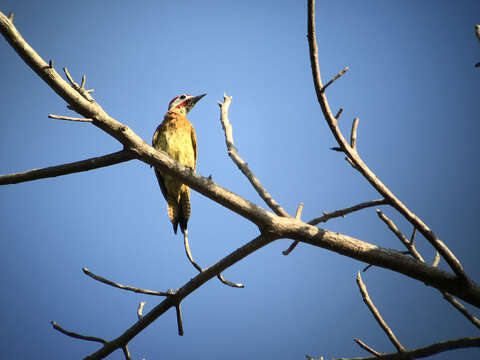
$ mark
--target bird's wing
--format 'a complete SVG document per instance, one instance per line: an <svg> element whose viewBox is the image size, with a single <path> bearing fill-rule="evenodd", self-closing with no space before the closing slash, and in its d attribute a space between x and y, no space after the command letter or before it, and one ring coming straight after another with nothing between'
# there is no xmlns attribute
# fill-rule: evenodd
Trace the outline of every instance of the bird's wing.
<svg viewBox="0 0 480 360"><path fill-rule="evenodd" d="M161 139L160 140L160 135L163 130L163 123L157 127L157 128L153 136L152 143L153 147L157 149L161 149L161 147L159 143ZM164 198L167 200L167 191L164 178L162 174L156 169L155 168L155 173Z"/></svg>
<svg viewBox="0 0 480 360"><path fill-rule="evenodd" d="M165 183L164 178L160 172L156 169L155 168L155 173L160 187L163 195L166 201L167 200L168 202L167 195L167 189Z"/></svg>
<svg viewBox="0 0 480 360"><path fill-rule="evenodd" d="M197 156L197 140L195 131L192 125L191 130L191 139L194 152L194 168L195 168Z"/></svg>

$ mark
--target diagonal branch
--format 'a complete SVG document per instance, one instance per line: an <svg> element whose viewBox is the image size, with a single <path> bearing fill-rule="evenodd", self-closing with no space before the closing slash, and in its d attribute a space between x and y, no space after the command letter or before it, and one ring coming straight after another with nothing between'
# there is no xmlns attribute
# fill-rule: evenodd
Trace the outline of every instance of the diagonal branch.
<svg viewBox="0 0 480 360"><path fill-rule="evenodd" d="M379 217L397 237L404 245L408 250L411 255L416 259L420 261L424 262L423 258L417 250L413 243L406 238L401 232L392 220L387 217L381 210L377 209L377 214Z"/></svg>
<svg viewBox="0 0 480 360"><path fill-rule="evenodd" d="M34 169L27 171L12 174L0 175L0 185L14 184L46 178L61 176L74 173L87 171L95 169L109 166L132 160L136 157L134 154L125 150L114 153L75 162L39 169Z"/></svg>
<svg viewBox="0 0 480 360"><path fill-rule="evenodd" d="M172 291L166 292L162 292L138 288L114 282L105 278L95 274L90 271L84 267L82 270L86 275L98 281L113 287L119 288L123 290L131 291L137 293L159 296L172 296ZM139 310L139 311L141 315L141 310ZM143 306L140 307L143 309Z"/></svg>
<svg viewBox="0 0 480 360"><path fill-rule="evenodd" d="M231 103L232 97L228 97L225 93L224 98L224 103L218 102L221 110L221 119L222 127L224 131L228 154L233 161L250 182L259 195L265 202L277 215L287 217L289 216L287 212L274 200L270 194L262 185L249 168L247 163L238 155L238 151L235 146L234 143L231 125L228 118L228 111Z"/></svg>
<svg viewBox="0 0 480 360"><path fill-rule="evenodd" d="M323 89L319 66L318 55L318 48L316 39L315 24L315 0L308 0L308 34L309 50L313 80L318 101L328 125L341 149L345 153L352 163L352 164L379 193L398 211L413 225L419 230L422 234L445 259L454 272L461 278L467 282L470 281L464 271L463 266L450 250L433 232L426 224L403 204L375 174L371 171L358 154L356 150L350 146L338 127L338 122L332 113L325 92L321 90Z"/></svg>
<svg viewBox="0 0 480 360"><path fill-rule="evenodd" d="M360 291L362 295L363 300L369 309L380 326L387 335L399 352L404 352L406 350L396 337L393 332L384 320L378 310L373 303L370 298L367 290L365 285L362 279L359 271L356 280Z"/></svg>

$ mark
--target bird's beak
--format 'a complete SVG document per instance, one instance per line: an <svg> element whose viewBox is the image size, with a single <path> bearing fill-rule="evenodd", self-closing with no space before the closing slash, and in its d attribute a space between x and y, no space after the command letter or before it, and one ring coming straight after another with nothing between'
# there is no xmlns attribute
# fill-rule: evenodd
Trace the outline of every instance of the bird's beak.
<svg viewBox="0 0 480 360"><path fill-rule="evenodd" d="M196 96L192 98L191 99L192 105L194 105L201 99L208 94L205 94L207 93L203 94L202 94L198 96Z"/></svg>

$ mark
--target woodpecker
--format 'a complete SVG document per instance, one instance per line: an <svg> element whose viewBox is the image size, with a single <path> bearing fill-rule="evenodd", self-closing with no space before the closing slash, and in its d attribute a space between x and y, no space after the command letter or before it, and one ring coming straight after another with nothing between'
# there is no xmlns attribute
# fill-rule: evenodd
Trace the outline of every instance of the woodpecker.
<svg viewBox="0 0 480 360"><path fill-rule="evenodd" d="M196 165L197 151L197 140L194 128L186 116L199 100L207 94L192 96L188 94L181 94L172 99L169 104L168 110L163 121L157 128L154 134L152 142L153 147L164 152L184 166L195 169ZM190 188L174 178L155 169L155 173L163 195L167 203L168 215L173 226L175 235L179 224L181 230L184 235L187 230L187 225L190 215L191 210L190 201Z"/></svg>

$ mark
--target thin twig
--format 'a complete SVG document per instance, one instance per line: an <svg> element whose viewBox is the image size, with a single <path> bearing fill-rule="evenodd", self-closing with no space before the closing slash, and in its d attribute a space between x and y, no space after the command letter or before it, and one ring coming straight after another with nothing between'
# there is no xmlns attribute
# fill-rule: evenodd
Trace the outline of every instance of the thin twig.
<svg viewBox="0 0 480 360"><path fill-rule="evenodd" d="M344 217L348 214L357 211L367 208L372 207L383 205L387 205L388 201L385 199L378 199L370 201L361 203L347 208L342 209L329 213L324 212L323 215L308 222L308 224L314 226L322 222L326 222L331 219L339 217Z"/></svg>
<svg viewBox="0 0 480 360"><path fill-rule="evenodd" d="M126 345L122 347L122 350L124 354L126 360L131 360L131 356L127 345Z"/></svg>
<svg viewBox="0 0 480 360"><path fill-rule="evenodd" d="M441 258L440 259L440 255L438 251L435 251L435 254L434 259L432 263L433 268L434 267L437 267L439 263Z"/></svg>
<svg viewBox="0 0 480 360"><path fill-rule="evenodd" d="M68 80L73 88L87 100L91 102L95 101L94 100L90 94L90 93L94 91L93 88L89 90L85 89L86 76L84 74L82 77L82 81L81 85L80 85L74 81L67 68L65 66L63 69L65 73Z"/></svg>
<svg viewBox="0 0 480 360"><path fill-rule="evenodd" d="M350 141L350 145L356 152L356 146L357 132L359 120L359 118L355 118L352 123L351 136Z"/></svg>
<svg viewBox="0 0 480 360"><path fill-rule="evenodd" d="M175 304L176 314L177 324L178 330L178 334L179 336L183 336L184 334L183 325L183 321L181 309L181 305L179 302L176 306Z"/></svg>
<svg viewBox="0 0 480 360"><path fill-rule="evenodd" d="M373 303L370 298L367 290L365 285L362 279L359 271L356 280L364 302L367 306L373 315L376 320L387 335L392 343L396 347L398 351L403 352L406 350L398 340L390 328L384 320L378 310Z"/></svg>
<svg viewBox="0 0 480 360"><path fill-rule="evenodd" d="M424 259L416 249L414 245L403 235L393 221L386 216L381 210L377 209L377 214L379 217L397 237L405 246L409 251L412 256L416 259L424 263Z"/></svg>
<svg viewBox="0 0 480 360"><path fill-rule="evenodd" d="M416 239L416 234L417 232L416 227L413 227L413 230L410 238L410 242L413 246L414 245L415 237Z"/></svg>
<svg viewBox="0 0 480 360"><path fill-rule="evenodd" d="M13 22L14 17L14 13L12 12L11 12L8 17L8 20L11 22Z"/></svg>
<svg viewBox="0 0 480 360"><path fill-rule="evenodd" d="M188 232L189 231L185 230L184 235L184 246L187 257L191 264L200 272L204 271L203 270L194 260L192 255L190 249L188 238Z"/></svg>
<svg viewBox="0 0 480 360"><path fill-rule="evenodd" d="M137 315L139 320L143 317L143 310L146 303L146 301L141 301L139 304L137 311Z"/></svg>
<svg viewBox="0 0 480 360"><path fill-rule="evenodd" d="M271 195L262 185L258 179L249 168L247 163L238 155L238 151L234 144L231 124L228 118L228 113L232 98L224 94L224 103L218 102L221 110L221 116L220 118L224 132L228 155L250 182L258 194L273 211L279 216L288 217L288 213L276 202Z"/></svg>
<svg viewBox="0 0 480 360"><path fill-rule="evenodd" d="M143 289L122 284L114 282L91 272L91 271L84 267L82 270L88 276L98 281L113 287L119 288L123 290L131 291L136 293L140 293L149 295L160 296L169 296L172 294L168 292L163 292L151 290Z"/></svg>
<svg viewBox="0 0 480 360"><path fill-rule="evenodd" d="M318 102L327 123L339 146L353 163L355 167L383 197L413 225L419 230L422 234L445 259L456 275L466 282L471 282L465 272L461 263L450 250L433 232L418 216L408 209L368 167L358 154L348 143L339 128L338 123L332 113L323 87L320 72L318 57L318 47L316 38L315 23L315 0L308 0L308 32L309 52L313 79Z"/></svg>
<svg viewBox="0 0 480 360"><path fill-rule="evenodd" d="M328 82L327 82L325 86L322 87L320 91L322 92L326 92L325 91L333 82L337 80L346 73L349 69L349 67L347 66L339 72L335 77Z"/></svg>
<svg viewBox="0 0 480 360"><path fill-rule="evenodd" d="M286 256L292 252L290 251L293 251L300 241L296 240L291 243L291 244L286 250L282 251L282 254ZM297 208L295 217L297 221L301 219L301 215L303 208L304 205L303 202L300 202Z"/></svg>
<svg viewBox="0 0 480 360"><path fill-rule="evenodd" d="M236 288L243 288L245 287L244 284L240 283L235 283L228 280L224 278L222 274L218 274L217 277L221 282L228 286Z"/></svg>
<svg viewBox="0 0 480 360"><path fill-rule="evenodd" d="M359 339L357 338L355 338L354 341L363 349L372 354L376 356L379 356L383 353L378 352L372 348L367 345Z"/></svg>
<svg viewBox="0 0 480 360"><path fill-rule="evenodd" d="M451 304L459 311L475 326L480 329L480 319L479 319L472 314L455 298L451 295L445 292L441 292L446 300Z"/></svg>
<svg viewBox="0 0 480 360"><path fill-rule="evenodd" d="M430 345L412 350L407 350L404 352L399 352L386 354L382 354L378 356L366 357L344 358L340 358L337 360L399 360L423 358L428 357L443 352L463 348L480 347L480 337L469 337L465 338L462 338L438 342Z"/></svg>
<svg viewBox="0 0 480 360"><path fill-rule="evenodd" d="M205 271L195 262L191 253L188 238L188 232L189 231L185 230L184 235L184 246L187 257L192 265L200 272L201 272ZM217 273L217 278L223 283L231 287L238 288L244 288L244 285L240 283L234 283L225 279L220 272L218 275Z"/></svg>
<svg viewBox="0 0 480 360"><path fill-rule="evenodd" d="M340 108L335 116L335 118L337 121L343 112L343 108Z"/></svg>
<svg viewBox="0 0 480 360"><path fill-rule="evenodd" d="M64 329L54 321L51 322L51 323L54 329L68 336L79 339L88 341L97 342L104 344L108 341L102 338L89 336L84 335L69 331L65 329Z"/></svg>
<svg viewBox="0 0 480 360"><path fill-rule="evenodd" d="M131 160L135 158L134 154L124 150L114 153L75 162L39 169L33 169L28 171L10 174L0 175L0 185L14 184L24 182L47 178L55 177L74 173L87 171L113 165Z"/></svg>
<svg viewBox="0 0 480 360"><path fill-rule="evenodd" d="M94 120L87 118L82 118L72 117L60 115L49 114L48 118L55 119L64 120L80 122L91 122Z"/></svg>

